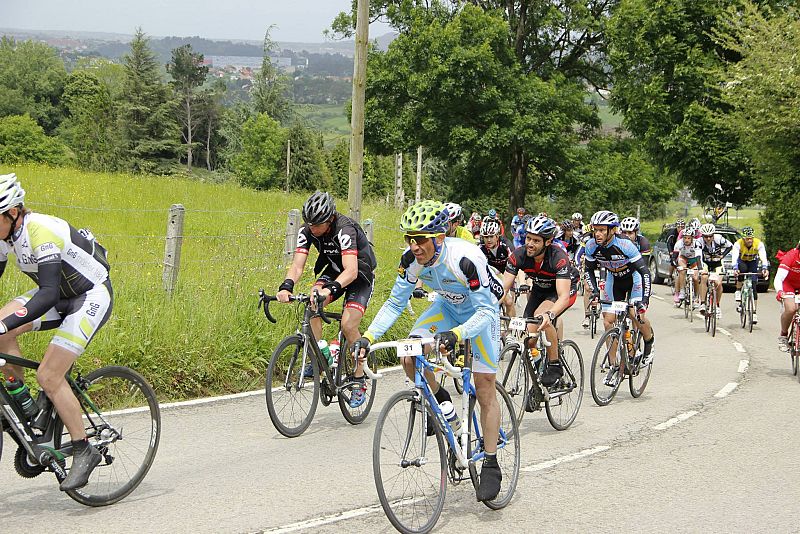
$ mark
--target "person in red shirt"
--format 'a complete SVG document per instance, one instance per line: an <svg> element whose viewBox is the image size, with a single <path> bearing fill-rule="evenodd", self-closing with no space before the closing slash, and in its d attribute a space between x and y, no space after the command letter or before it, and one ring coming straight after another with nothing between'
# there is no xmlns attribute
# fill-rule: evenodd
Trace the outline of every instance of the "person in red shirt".
<svg viewBox="0 0 800 534"><path fill-rule="evenodd" d="M781 327L778 342L780 350L788 352L789 348L788 339L788 331L793 317L798 307L797 303L795 302L794 295L800 292L800 243L799 241L797 247L785 253L781 259L774 281L774 287L777 293L776 299L783 304L783 311L781 317Z"/></svg>

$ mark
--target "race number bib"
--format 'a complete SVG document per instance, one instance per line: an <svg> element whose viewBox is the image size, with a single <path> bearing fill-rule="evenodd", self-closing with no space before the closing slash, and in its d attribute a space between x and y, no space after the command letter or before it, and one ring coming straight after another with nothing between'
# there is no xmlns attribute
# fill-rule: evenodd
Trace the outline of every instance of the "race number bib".
<svg viewBox="0 0 800 534"><path fill-rule="evenodd" d="M509 330L511 331L512 335L518 338L522 338L527 335L525 318L519 317L512 317L509 322Z"/></svg>
<svg viewBox="0 0 800 534"><path fill-rule="evenodd" d="M615 301L610 304L609 309L610 311L615 313L624 312L627 310L627 302L621 301Z"/></svg>
<svg viewBox="0 0 800 534"><path fill-rule="evenodd" d="M423 354L421 342L417 339L405 339L398 341L397 352L398 357L415 357Z"/></svg>

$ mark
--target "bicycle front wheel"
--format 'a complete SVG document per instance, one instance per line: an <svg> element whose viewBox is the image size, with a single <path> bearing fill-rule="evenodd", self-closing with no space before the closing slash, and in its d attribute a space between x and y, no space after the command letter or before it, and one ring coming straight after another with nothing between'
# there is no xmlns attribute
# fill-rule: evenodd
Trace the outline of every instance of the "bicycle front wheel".
<svg viewBox="0 0 800 534"><path fill-rule="evenodd" d="M318 404L320 391L319 372L314 354L306 346L299 336L293 335L284 339L274 351L267 369L265 384L266 403L269 416L276 429L283 435L290 438L299 436L308 428L314 416ZM304 377L304 367L311 362L314 370L313 377L308 378Z"/></svg>
<svg viewBox="0 0 800 534"><path fill-rule="evenodd" d="M749 331L751 334L753 330L754 300L752 292L748 294L747 307L747 319Z"/></svg>
<svg viewBox="0 0 800 534"><path fill-rule="evenodd" d="M514 407L514 412L518 422L522 420L527 403L530 385L530 380L528 371L524 361L524 356L521 346L517 343L511 343L506 346L499 356L499 380L511 400Z"/></svg>
<svg viewBox="0 0 800 534"><path fill-rule="evenodd" d="M497 453L497 460L502 476L500 493L492 501L483 501L486 506L494 510L501 509L508 505L513 497L517 485L520 465L520 446L518 426L518 421L514 413L514 406L508 394L500 384L495 381L495 386L499 404L500 420ZM467 455L471 458L484 450L484 429L481 424L480 407L475 397L470 397L469 438ZM479 463L482 467L483 459L476 462L470 461L469 466L470 477L476 492L480 482Z"/></svg>
<svg viewBox="0 0 800 534"><path fill-rule="evenodd" d="M629 389L632 397L639 398L643 393L649 381L652 368L652 362L645 366L640 365L643 356L644 344L642 332L636 331L636 338L634 346L635 350L635 357L629 360L630 369L629 382Z"/></svg>
<svg viewBox="0 0 800 534"><path fill-rule="evenodd" d="M161 429L160 408L153 389L142 376L128 368L119 366L109 366L89 373L79 385L84 389L77 395L83 414L82 418L90 444L99 450L102 455L101 463L92 471L88 484L79 489L65 492L74 500L88 506L106 506L117 502L132 492L141 482L150 469L159 446Z"/></svg>
<svg viewBox="0 0 800 534"><path fill-rule="evenodd" d="M370 379L364 374L363 401L359 406L351 406L351 398L357 388L362 387L357 384L338 391L338 402L343 416L351 425L361 424L369 414L375 399L377 387L377 381ZM339 369L337 371L337 381L341 384L352 379L354 375L356 364L356 360L354 354L349 354L345 343L340 355ZM364 365L369 367L373 373L378 373L378 352L374 351L367 356Z"/></svg>
<svg viewBox="0 0 800 534"><path fill-rule="evenodd" d="M710 307L706 308L711 312L706 311L710 316L710 329L712 337L715 337L716 331L717 313L716 291L714 288L714 292L710 300Z"/></svg>
<svg viewBox="0 0 800 534"><path fill-rule="evenodd" d="M620 328L614 327L603 333L598 342L593 357L590 372L590 387L593 399L600 406L605 406L609 404L618 390L622 379L619 368L620 364L619 360L618 349L620 342ZM614 364L616 376L612 373L611 359L612 354L616 355ZM606 379L610 379L607 385Z"/></svg>
<svg viewBox="0 0 800 534"><path fill-rule="evenodd" d="M447 483L447 468L445 444L439 425L433 420L434 436L426 437L426 426L422 412L423 406L416 391L406 390L397 393L389 399L378 417L373 442L373 474L380 502L389 520L398 531L405 533L427 533L433 529L443 509ZM433 417L429 408L425 407L429 418Z"/></svg>
<svg viewBox="0 0 800 534"><path fill-rule="evenodd" d="M545 404L547 418L555 430L566 430L574 421L579 410L582 399L584 380L584 369L582 357L580 350L576 343L570 340L562 340L559 345L559 355L564 375L553 387L549 388L550 399Z"/></svg>

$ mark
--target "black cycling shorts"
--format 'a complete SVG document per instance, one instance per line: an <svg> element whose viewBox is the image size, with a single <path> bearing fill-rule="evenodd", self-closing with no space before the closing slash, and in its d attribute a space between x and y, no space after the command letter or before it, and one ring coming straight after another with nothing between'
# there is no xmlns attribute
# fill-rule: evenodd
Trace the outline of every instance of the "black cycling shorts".
<svg viewBox="0 0 800 534"><path fill-rule="evenodd" d="M372 295L374 287L374 275L359 271L358 275L354 281L344 288L344 308L353 308L365 313ZM320 276L315 283L315 287L320 287L335 280L336 276L329 275L327 268ZM333 299L334 301L339 299Z"/></svg>

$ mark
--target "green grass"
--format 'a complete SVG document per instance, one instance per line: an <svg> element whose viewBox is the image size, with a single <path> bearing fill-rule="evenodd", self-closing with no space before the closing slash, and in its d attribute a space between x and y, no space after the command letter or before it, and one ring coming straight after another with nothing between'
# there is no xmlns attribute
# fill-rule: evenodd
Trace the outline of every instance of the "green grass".
<svg viewBox="0 0 800 534"><path fill-rule="evenodd" d="M685 210L684 203L674 201L668 204L667 212L668 217L654 220L642 220L641 225L642 231L651 242L656 240L660 235L663 225L667 223L674 223L677 218L683 218L688 222L691 218L696 217L703 221L703 210L701 206L690 207L687 216ZM745 226L752 226L755 230L757 236L764 235L759 216L761 210L754 208L744 208L738 211L730 207L729 216L729 224L737 228L741 228ZM627 216L627 214L621 214L621 216Z"/></svg>
<svg viewBox="0 0 800 534"><path fill-rule="evenodd" d="M113 314L77 364L83 371L110 364L127 365L146 375L163 401L263 387L264 373L272 350L282 338L293 332L298 321L294 306L273 304L273 314L280 322L271 325L256 308L259 287L273 293L284 278L287 261L282 255L288 210L301 207L307 194L250 191L231 183L211 184L189 179L121 174L91 173L72 169L29 165L12 167L0 165L0 173L16 172L27 192L25 205L35 211L61 217L77 228L88 227L108 250L115 300ZM365 202L362 218L374 218L376 250L379 264L375 293L363 325L364 329L389 294L403 244L396 226L400 213L384 204ZM186 210L181 266L177 289L170 298L161 287L168 208L180 202ZM8 266L0 284L5 302L34 286L17 268ZM32 333L20 337L23 354L38 360L53 333ZM404 336L414 321L405 313L389 335ZM308 288L312 279L311 268L316 255L313 251L298 291ZM339 199L339 208L346 212L346 200ZM329 326L325 333L332 339L334 332Z"/></svg>
<svg viewBox="0 0 800 534"><path fill-rule="evenodd" d="M299 114L310 122L314 127L322 132L324 141L326 146L330 146L337 143L340 139L347 139L350 134L350 124L344 106L337 104L305 104L296 108Z"/></svg>

